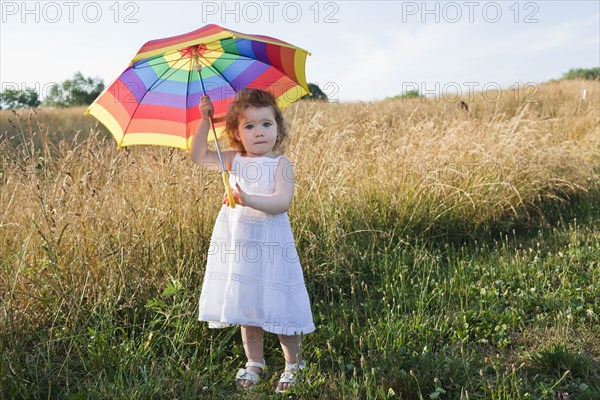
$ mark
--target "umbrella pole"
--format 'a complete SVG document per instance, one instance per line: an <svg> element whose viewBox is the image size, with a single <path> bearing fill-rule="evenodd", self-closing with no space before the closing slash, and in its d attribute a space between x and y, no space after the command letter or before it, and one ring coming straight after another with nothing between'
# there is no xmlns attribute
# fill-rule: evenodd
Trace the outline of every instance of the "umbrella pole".
<svg viewBox="0 0 600 400"><path fill-rule="evenodd" d="M217 152L218 156L221 166L221 174L228 198L230 207L235 209L235 201L232 188L231 187L229 179L229 171L226 170L224 162L222 157L214 124L212 117L212 113L209 113L209 120L211 125ZM206 95L206 92L201 74L201 66L197 61L194 65L194 69L196 70L200 79L201 84L204 95Z"/></svg>

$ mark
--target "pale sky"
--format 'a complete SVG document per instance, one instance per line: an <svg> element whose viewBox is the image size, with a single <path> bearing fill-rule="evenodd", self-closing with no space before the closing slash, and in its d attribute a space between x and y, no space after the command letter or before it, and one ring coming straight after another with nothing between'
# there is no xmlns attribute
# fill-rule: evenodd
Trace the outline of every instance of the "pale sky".
<svg viewBox="0 0 600 400"><path fill-rule="evenodd" d="M244 33L272 36L306 49L312 53L307 62L307 81L319 84L332 100L347 101L384 99L415 88L427 94L461 91L465 93L482 88L507 87L558 78L572 67L590 68L600 66L600 1L319 1L265 1L235 2L211 1L71 1L28 2L2 0L0 12L0 81L3 87L35 87L42 95L52 83L70 79L77 70L90 77L101 77L107 86L125 69L139 48L147 41L182 34L212 23Z"/></svg>

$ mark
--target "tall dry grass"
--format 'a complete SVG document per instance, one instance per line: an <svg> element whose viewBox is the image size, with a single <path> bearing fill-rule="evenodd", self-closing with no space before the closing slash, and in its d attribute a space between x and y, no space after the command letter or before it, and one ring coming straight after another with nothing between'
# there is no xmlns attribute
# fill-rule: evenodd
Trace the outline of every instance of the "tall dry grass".
<svg viewBox="0 0 600 400"><path fill-rule="evenodd" d="M285 111L294 136L287 153L296 167L296 194L289 214L307 277L320 290L318 281L336 275L340 284L353 266L343 252L367 233L390 243L412 235L483 231L492 227L544 217L543 203L567 201L569 196L585 194L596 187L600 171L600 82L563 81L542 85L534 95L505 91L498 102L489 102L479 93L465 112L457 103L417 99L345 104L297 103ZM112 137L92 119L82 117L83 109L1 112L0 175L0 295L0 329L7 338L18 342L22 331L46 328L50 339L78 331L109 315L129 327L140 323L137 310L166 286L169 276L197 293L212 229L220 204L222 189L219 176L193 165L184 151L154 147L138 147L117 151ZM579 100L582 85L589 91L585 103ZM192 319L195 312L192 304L183 314ZM69 355L72 349L56 345L56 349Z"/></svg>
<svg viewBox="0 0 600 400"><path fill-rule="evenodd" d="M489 102L479 93L466 113L456 103L418 99L346 104L300 103L285 111L294 132L288 154L296 165L296 195L290 214L298 239L308 257L324 239L332 250L359 230L382 230L397 237L413 232L458 225L468 229L532 212L544 200L561 201L574 194L585 192L597 182L600 169L600 95L598 82L565 81L542 85L536 94L505 91L498 102ZM61 309L66 320L74 319L84 303L93 308L101 306L103 301L133 301L167 274L194 273L193 279L200 278L201 268L188 268L190 260L201 264L220 203L219 177L194 166L182 150L138 146L118 152L111 137L97 127L95 120L81 117L81 109L59 110L20 111L17 115L2 110L2 125L0 217L1 247L4 269L0 282L4 296L3 316L30 325L48 324ZM585 85L589 93L585 102L580 101L580 88ZM49 304L43 299L59 296L62 302ZM135 293L127 283L131 278L137 281Z"/></svg>
<svg viewBox="0 0 600 400"><path fill-rule="evenodd" d="M598 82L561 82L541 86L537 94L504 92L499 102L491 104L479 93L467 114L455 103L425 101L420 99L404 100L389 100L377 103L330 105L326 107L314 105L306 111L300 109L294 121L298 133L291 154L299 167L309 170L299 176L299 187L316 186L320 198L334 198L343 202L364 202L365 196L382 199L381 212L392 211L403 224L417 223L427 226L440 219L452 219L480 223L513 215L546 199L558 200L571 193L586 191L598 176L600 129ZM579 99L580 88L585 85L588 89L588 101L582 104ZM300 192L298 197L308 199L312 193L308 190ZM378 214L367 212L368 219Z"/></svg>

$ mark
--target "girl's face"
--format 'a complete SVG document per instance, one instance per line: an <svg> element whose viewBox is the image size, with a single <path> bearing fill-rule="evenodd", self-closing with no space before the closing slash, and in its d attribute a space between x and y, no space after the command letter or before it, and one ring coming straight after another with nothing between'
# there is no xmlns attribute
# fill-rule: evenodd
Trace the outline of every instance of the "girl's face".
<svg viewBox="0 0 600 400"><path fill-rule="evenodd" d="M246 108L239 120L237 132L235 134L236 139L241 141L247 154L251 156L262 156L271 154L277 138L278 131L274 113L272 107L261 107L259 108L250 106Z"/></svg>

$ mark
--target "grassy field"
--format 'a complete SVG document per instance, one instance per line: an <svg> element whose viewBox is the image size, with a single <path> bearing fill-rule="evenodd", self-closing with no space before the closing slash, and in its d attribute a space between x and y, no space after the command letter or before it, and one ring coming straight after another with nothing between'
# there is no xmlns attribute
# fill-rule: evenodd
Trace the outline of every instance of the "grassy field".
<svg viewBox="0 0 600 400"><path fill-rule="evenodd" d="M296 103L285 111L294 137L287 153L296 167L296 191L290 215L318 331L305 337L303 347L310 368L296 388L299 399L599 399L600 390L600 82L562 81L543 84L535 92L505 91L496 102L478 93L466 112L453 102L417 99L345 104ZM223 194L219 176L193 165L182 150L141 146L118 151L112 137L81 109L0 112L0 398L130 399L271 398L284 362L275 336L267 335L265 346L270 378L249 392L238 392L232 381L245 359L238 329L210 330L195 318L210 236ZM587 88L587 100L580 101L581 87Z"/></svg>

